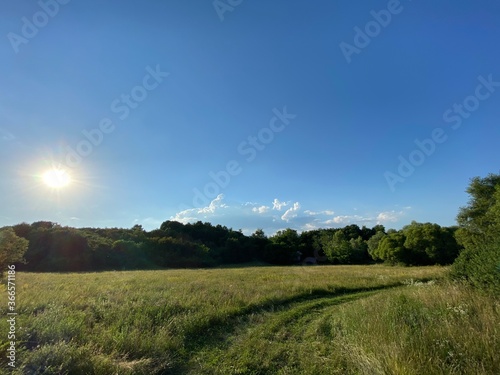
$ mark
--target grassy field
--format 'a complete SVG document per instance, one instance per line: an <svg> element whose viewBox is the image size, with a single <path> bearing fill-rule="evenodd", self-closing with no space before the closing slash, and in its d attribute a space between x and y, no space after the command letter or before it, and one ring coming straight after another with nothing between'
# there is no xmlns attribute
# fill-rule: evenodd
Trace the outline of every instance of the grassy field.
<svg viewBox="0 0 500 375"><path fill-rule="evenodd" d="M26 374L328 374L500 374L500 301L477 294L464 286L449 283L443 279L446 269L439 267L406 268L378 266L327 266L297 267L259 267L189 270L143 271L66 274L44 274L20 273L16 274L17 294L17 368L11 372L4 354L0 355L0 365L3 373ZM7 351L8 324L5 318L0 321L0 345L2 353ZM2 284L0 311L6 318L7 292Z"/></svg>

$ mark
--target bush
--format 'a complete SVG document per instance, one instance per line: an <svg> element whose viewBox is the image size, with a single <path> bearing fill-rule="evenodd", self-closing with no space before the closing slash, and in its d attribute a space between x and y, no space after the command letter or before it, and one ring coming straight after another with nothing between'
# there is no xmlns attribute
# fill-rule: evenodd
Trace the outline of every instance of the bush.
<svg viewBox="0 0 500 375"><path fill-rule="evenodd" d="M479 245L473 248L469 247L463 250L453 265L451 271L451 276L454 278L465 280L475 287L487 292L500 296L500 240L497 240L492 243Z"/></svg>

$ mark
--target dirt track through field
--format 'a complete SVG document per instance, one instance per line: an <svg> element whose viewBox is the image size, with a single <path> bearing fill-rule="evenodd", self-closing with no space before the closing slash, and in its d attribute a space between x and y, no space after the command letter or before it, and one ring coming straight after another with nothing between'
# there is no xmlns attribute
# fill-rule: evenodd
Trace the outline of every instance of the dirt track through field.
<svg viewBox="0 0 500 375"><path fill-rule="evenodd" d="M321 290L312 290L308 293L281 300L271 300L261 304L248 307L231 316L218 320L207 322L205 327L196 327L195 332L206 332L201 336L194 332L186 334L185 347L185 352L190 354L182 361L185 365L180 368L172 369L174 374L184 374L188 373L199 374L204 371L198 366L204 362L203 357L212 356L217 352L222 356L239 340L246 335L259 330L263 335L262 339L271 340L279 340L281 336L287 336L293 327L310 325L314 320L321 318L324 311L329 308L371 296L384 290L401 287L401 282L396 284L373 288L347 289L338 289L332 292Z"/></svg>

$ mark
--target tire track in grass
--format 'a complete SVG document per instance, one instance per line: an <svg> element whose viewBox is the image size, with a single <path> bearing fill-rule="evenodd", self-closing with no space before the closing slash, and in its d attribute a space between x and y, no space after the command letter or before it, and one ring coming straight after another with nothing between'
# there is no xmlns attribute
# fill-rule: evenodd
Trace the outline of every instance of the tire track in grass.
<svg viewBox="0 0 500 375"><path fill-rule="evenodd" d="M193 325L189 330L184 333L184 346L192 350L205 346L211 343L213 337L220 338L219 334L225 334L231 331L239 325L238 321L248 316L265 312L280 311L290 308L297 304L305 302L316 301L323 298L327 301L336 298L349 296L365 292L371 292L398 287L402 284L398 282L393 284L366 288L337 288L332 291L321 289L313 289L308 292L302 293L292 297L283 299L273 298L257 304L248 306L232 313L221 316L210 317L207 321L201 322L197 325Z"/></svg>
<svg viewBox="0 0 500 375"><path fill-rule="evenodd" d="M286 299L273 299L257 305L249 306L225 317L219 317L206 322L186 333L184 350L181 355L182 359L177 363L182 363L172 370L171 374L203 373L201 367L205 357L214 357L212 353L219 352L223 355L224 350L228 348L239 333L253 329L258 326L267 325L266 332L271 336L287 325L291 325L300 320L310 320L314 318L313 313L321 313L324 309L370 296L384 290L401 287L401 283L368 288L339 288L334 291L327 291L322 289L314 290Z"/></svg>
<svg viewBox="0 0 500 375"><path fill-rule="evenodd" d="M299 302L274 311L264 311L242 320L232 333L212 346L203 348L196 352L192 353L188 363L188 367L181 373L196 374L227 374L231 373L238 374L276 374L275 362L279 362L290 353L283 354L279 353L275 354L271 364L247 359L249 357L264 360L260 347L287 347L288 343L301 338L294 332L298 326L300 331L322 317L325 310L350 302L362 299L379 293L379 291L364 291L361 292L333 297L324 297L310 301ZM237 363L240 358L234 356L244 357L239 368L235 365L234 372L228 372L228 362ZM219 367L223 365L224 369L220 371ZM273 357L273 354L266 353L266 355Z"/></svg>

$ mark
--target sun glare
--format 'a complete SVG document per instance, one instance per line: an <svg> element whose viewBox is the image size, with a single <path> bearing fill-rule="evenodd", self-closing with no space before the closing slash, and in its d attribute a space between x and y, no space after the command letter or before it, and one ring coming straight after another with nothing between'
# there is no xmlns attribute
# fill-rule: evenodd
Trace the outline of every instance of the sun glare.
<svg viewBox="0 0 500 375"><path fill-rule="evenodd" d="M44 182L48 187L56 189L60 189L66 187L71 181L70 176L67 171L62 169L54 168L45 172L42 177Z"/></svg>

